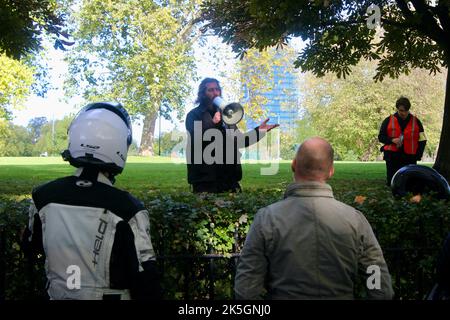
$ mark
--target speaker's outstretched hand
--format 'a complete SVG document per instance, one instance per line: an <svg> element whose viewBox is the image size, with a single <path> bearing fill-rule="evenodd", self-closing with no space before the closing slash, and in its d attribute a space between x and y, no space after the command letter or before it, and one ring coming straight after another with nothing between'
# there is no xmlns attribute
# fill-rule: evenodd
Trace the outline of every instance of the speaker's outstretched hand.
<svg viewBox="0 0 450 320"><path fill-rule="evenodd" d="M259 130L268 132L274 128L279 127L279 124L267 124L267 123L270 119L268 118L262 122L259 127Z"/></svg>

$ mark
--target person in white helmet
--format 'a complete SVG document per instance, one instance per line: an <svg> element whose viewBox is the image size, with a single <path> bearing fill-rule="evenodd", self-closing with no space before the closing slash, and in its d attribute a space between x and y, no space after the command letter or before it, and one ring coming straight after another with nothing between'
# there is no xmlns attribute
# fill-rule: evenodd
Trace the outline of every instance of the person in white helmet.
<svg viewBox="0 0 450 320"><path fill-rule="evenodd" d="M77 299L88 300L111 299L160 299L161 292L154 250L151 242L148 212L141 202L128 193L113 187L114 177L122 172L126 162L128 149L132 140L131 124L128 113L119 103L100 102L87 105L75 118L68 129L69 146L62 154L64 159L77 169L74 175L60 178L35 188L32 193L32 202L29 213L29 223L24 235L24 246L31 255L44 254L47 280L47 292L50 299Z"/></svg>

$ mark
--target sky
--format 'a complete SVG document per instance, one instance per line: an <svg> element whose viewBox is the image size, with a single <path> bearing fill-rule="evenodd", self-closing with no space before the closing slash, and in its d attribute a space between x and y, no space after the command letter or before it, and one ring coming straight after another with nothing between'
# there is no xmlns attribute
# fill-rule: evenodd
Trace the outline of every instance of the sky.
<svg viewBox="0 0 450 320"><path fill-rule="evenodd" d="M77 113L82 103L82 98L74 98L66 102L64 98L63 83L68 68L64 60L64 52L52 47L48 49L49 79L52 89L50 89L44 98L35 95L31 95L24 105L26 107L19 110L13 110L13 118L12 122L17 125L26 126L30 120L36 117L46 117L49 121L62 119L64 116ZM206 77L213 77L222 82L227 78L219 75L233 68L236 61L230 47L223 43L216 37L210 37L208 46L203 48L199 46L195 46L195 56L197 64L197 75L200 80ZM161 121L161 132L166 132L170 131L176 127L182 131L184 130L184 124L177 120L173 114L173 122L163 119L157 119L156 124L155 135L159 136L159 124ZM220 66L220 70L216 70L212 61L211 50L221 50L222 55L228 58ZM133 138L139 146L142 132L142 125L141 121L133 121ZM185 106L186 106L185 113L195 106L194 104L198 83L192 83L193 92L191 96L186 99Z"/></svg>
<svg viewBox="0 0 450 320"><path fill-rule="evenodd" d="M49 90L45 98L34 95L31 95L25 103L25 108L18 110L13 110L14 117L13 122L18 125L26 126L31 118L44 116L48 119L60 119L71 112L75 112L73 105L75 105L75 101L73 101L69 104L62 101L63 95L62 87L63 77L67 67L63 60L63 54L61 50L56 50L52 48L49 53L49 66L50 70L49 75L49 82L54 89Z"/></svg>

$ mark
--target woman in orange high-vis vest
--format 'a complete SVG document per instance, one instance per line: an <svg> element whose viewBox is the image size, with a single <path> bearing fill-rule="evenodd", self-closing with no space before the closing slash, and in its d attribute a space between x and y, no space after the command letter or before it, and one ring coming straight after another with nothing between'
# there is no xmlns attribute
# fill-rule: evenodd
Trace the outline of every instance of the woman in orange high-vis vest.
<svg viewBox="0 0 450 320"><path fill-rule="evenodd" d="M418 118L409 112L411 105L409 99L405 97L400 97L396 102L396 106L397 112L384 120L381 126L378 137L379 141L384 144L380 150L384 152L384 159L386 163L387 177L386 185L391 186L391 179L397 171L404 166L411 164L416 164L422 157L426 143L426 138L422 124Z"/></svg>

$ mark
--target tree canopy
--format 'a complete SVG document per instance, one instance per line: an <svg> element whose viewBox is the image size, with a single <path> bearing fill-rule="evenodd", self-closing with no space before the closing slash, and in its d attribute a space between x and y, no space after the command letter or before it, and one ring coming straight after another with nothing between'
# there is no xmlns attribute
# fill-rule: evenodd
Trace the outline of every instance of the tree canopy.
<svg viewBox="0 0 450 320"><path fill-rule="evenodd" d="M152 150L155 121L160 110L163 116L169 118L172 111L181 116L184 110L183 100L190 92L190 81L195 75L195 71L192 47L192 23L196 0L176 1L126 0L111 1L93 0L84 3L76 15L74 36L78 43L70 53L70 79L66 82L69 95L82 94L86 100L115 100L123 103L129 112L135 117L143 117L144 124L141 142L141 150L144 155L153 154Z"/></svg>
<svg viewBox="0 0 450 320"><path fill-rule="evenodd" d="M29 132L25 127L14 124L0 119L0 157L6 157L33 156L33 146L31 142L31 137Z"/></svg>
<svg viewBox="0 0 450 320"><path fill-rule="evenodd" d="M33 70L25 65L21 62L10 58L4 53L0 53L0 119L5 119L10 120L11 116L11 108L20 108L24 102L30 91L30 88L33 82Z"/></svg>
<svg viewBox="0 0 450 320"><path fill-rule="evenodd" d="M64 30L64 15L59 11L59 6L62 1L54 0L2 0L0 3L0 51L6 52L6 55L12 58L19 59L30 53L35 53L41 49L42 34L44 33L55 36L55 46L62 48L66 45L71 45L71 42L60 38L69 36Z"/></svg>
<svg viewBox="0 0 450 320"><path fill-rule="evenodd" d="M33 155L37 156L43 153L47 153L49 155L60 155L61 151L66 149L67 147L68 136L67 135L68 129L73 119L73 115L69 115L60 120L54 120L43 124L40 130L41 132L39 139L34 143L33 150ZM30 134L31 140L33 138Z"/></svg>
<svg viewBox="0 0 450 320"><path fill-rule="evenodd" d="M239 2L230 0L206 0L203 5L202 17L205 29L211 29L225 41L233 46L233 50L242 55L250 48L264 49L270 46L283 45L292 37L301 37L305 44L294 64L303 71L310 71L319 77L330 71L340 77L350 74L351 68L362 59L378 61L375 80L382 80L387 76L395 78L404 73L408 75L413 68L422 68L434 74L449 66L450 58L450 2L446 0L395 0L362 0L354 1L332 0L284 0L280 1L260 0L244 0ZM448 75L440 144L435 166L446 178L450 178L450 85Z"/></svg>
<svg viewBox="0 0 450 320"><path fill-rule="evenodd" d="M418 66L435 72L442 66L447 66L450 47L450 21L448 1L431 1L417 0L413 1L365 0L353 1L331 0L296 0L272 1L268 0L220 1L208 0L204 2L202 19L206 21L205 28L209 28L231 45L236 52L242 54L249 48L264 48L285 43L292 37L301 37L307 44L299 54L296 64L304 71L310 71L319 76L331 71L341 77L350 73L350 66L357 64L361 58L379 60L376 78L381 80L385 75L396 76ZM378 20L383 30L383 35L377 42L375 25ZM380 15L377 21L376 8L380 9Z"/></svg>
<svg viewBox="0 0 450 320"><path fill-rule="evenodd" d="M44 125L48 123L48 121L46 117L36 117L31 119L28 123L27 128L29 130L31 137L33 145L34 144L38 141L41 136L42 130L44 126Z"/></svg>

